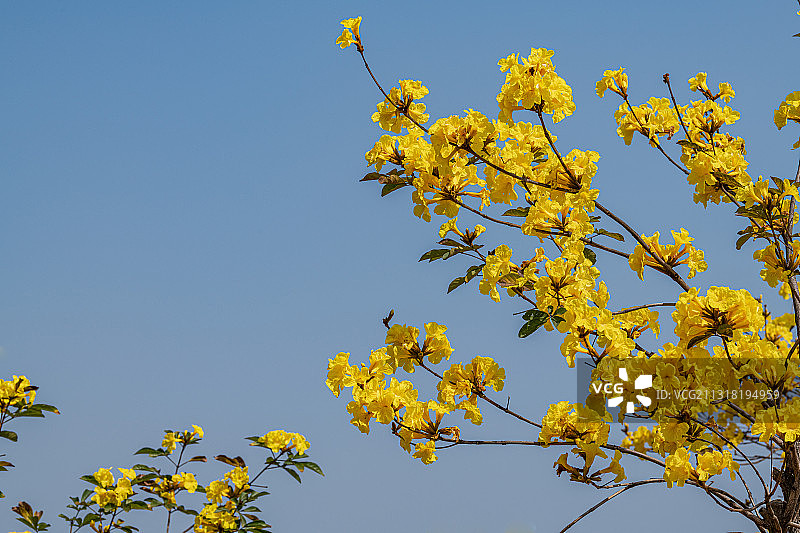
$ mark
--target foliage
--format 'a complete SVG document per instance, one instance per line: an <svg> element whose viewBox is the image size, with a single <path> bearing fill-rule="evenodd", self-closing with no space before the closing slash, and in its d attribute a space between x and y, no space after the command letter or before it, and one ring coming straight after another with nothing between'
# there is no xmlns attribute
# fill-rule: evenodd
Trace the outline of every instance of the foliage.
<svg viewBox="0 0 800 533"><path fill-rule="evenodd" d="M371 119L386 131L365 155L373 170L361 180L379 182L382 196L404 189L411 190L412 214L427 222L440 215L438 247L423 254L419 261L467 257L472 260L465 273L448 284L448 293L478 278L478 291L499 302L503 292L523 305L520 338L542 329L562 335L561 354L571 368L581 359L593 368L585 400L554 402L539 422L492 399L505 386L506 372L489 356L437 369L453 352L444 324L424 323L424 341L419 327L391 323L393 312L383 321L387 329L385 345L372 351L367 362L353 365L345 351L329 360L327 384L335 396L349 388L351 424L368 434L373 420L388 427L406 451L426 464L436 462L438 450L459 445L567 446L554 465L557 474L568 473L572 481L617 491L602 503L635 486L656 483L699 488L718 505L747 519L760 531L800 531L800 360L797 333L800 328L800 294L794 277L800 273L800 233L796 232L799 175L756 179L749 174L744 140L726 131L741 115L728 105L736 94L730 82L720 82L713 90L704 71L687 80L693 101L679 105L668 74L663 75L666 95L635 104L624 68L606 70L594 89L601 99L611 93L620 99L614 114L618 135L627 146L639 135L687 179L696 205L723 204L744 223L736 249L753 240L762 279L792 304L792 312L774 315L761 298L729 287L693 287L686 281L709 269L707 259L684 228L646 236L632 227L622 216L599 201L600 191L592 185L600 155L592 150L560 150L545 116L558 125L576 112L570 85L557 74L551 49L533 48L529 55L511 54L497 62L506 79L497 96L499 112L495 121L473 109L430 122L422 99L430 91L418 80L401 80L387 91L374 76L365 55L360 17L342 21L344 29L336 42L343 49L353 45L383 97ZM622 257L642 282L653 273L671 278L677 289L669 301L616 309L611 305L613 289L607 286L597 263L598 253ZM462 440L468 429L451 420L456 412L472 424L481 425L485 408L498 410L540 430L537 441ZM794 91L777 104L773 120L778 129L800 120L800 92ZM657 474L652 478L625 482L624 457L648 462ZM435 380L438 397L425 399L405 376L419 370ZM538 243L517 254L494 230L516 231ZM664 318L657 309L670 307L675 342L658 342ZM722 474L739 483L738 489L723 490L713 483ZM625 435L612 443L610 427L619 421ZM458 219L470 216L487 225L466 226ZM758 463L780 465L763 473Z"/></svg>
<svg viewBox="0 0 800 533"><path fill-rule="evenodd" d="M17 442L18 436L16 432L5 429L10 422L18 418L31 417L43 418L45 412L59 414L58 409L51 405L34 403L38 387L31 384L27 377L14 375L10 380L0 380L0 438L6 439L13 442ZM0 471L6 471L15 465L7 461L0 459ZM0 491L0 498L6 496ZM6 455L0 453L0 458Z"/></svg>
<svg viewBox="0 0 800 533"><path fill-rule="evenodd" d="M154 459L163 458L171 465L167 471L152 465L139 463L127 468L117 468L118 475L110 468L99 468L95 473L81 476L82 480L94 487L83 490L79 496L70 497L69 514L58 515L69 525L70 533L86 528L98 533L117 531L129 533L140 530L128 521L127 514L133 511L155 511L160 508L166 513L165 533L174 525L172 516L185 518L180 531L198 533L269 532L272 527L258 516L261 510L255 503L268 494L266 485L256 483L266 471L280 469L301 483L300 475L306 468L322 476L322 469L305 454L310 445L303 435L279 430L272 431L262 436L247 437L251 445L269 451L261 468L253 475L242 456L217 455L213 459L232 467L221 479L213 480L204 486L198 483L195 473L184 470L189 463L205 463L209 460L203 455L187 456L189 447L199 444L205 435L201 426L193 425L192 429L180 432L165 430L160 448L145 447L138 450L134 455L144 455ZM43 511L36 511L26 502L21 502L11 509L18 515L17 520L34 531L47 531L51 525L42 521ZM195 493L205 494L205 503L196 498L190 501L187 496Z"/></svg>

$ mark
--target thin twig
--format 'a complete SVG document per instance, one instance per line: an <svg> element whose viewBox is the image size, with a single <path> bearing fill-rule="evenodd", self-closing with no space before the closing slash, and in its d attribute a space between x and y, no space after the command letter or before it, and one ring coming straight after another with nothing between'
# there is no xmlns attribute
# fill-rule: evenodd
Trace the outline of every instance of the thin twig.
<svg viewBox="0 0 800 533"><path fill-rule="evenodd" d="M651 478L653 479L643 480L631 483L601 501L583 513L561 530L559 533L564 533L583 518L603 505L629 489L647 484L656 483L662 483L666 480L657 478Z"/></svg>
<svg viewBox="0 0 800 533"><path fill-rule="evenodd" d="M664 302L662 303L657 303L641 305L633 307L623 309L612 313L614 315L618 315L627 313L635 311L642 309L653 307L672 307L677 304L674 302Z"/></svg>

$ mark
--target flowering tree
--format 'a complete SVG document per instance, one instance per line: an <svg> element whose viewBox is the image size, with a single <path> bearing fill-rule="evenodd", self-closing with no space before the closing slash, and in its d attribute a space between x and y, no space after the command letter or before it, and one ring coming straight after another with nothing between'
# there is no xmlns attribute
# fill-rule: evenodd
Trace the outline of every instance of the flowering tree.
<svg viewBox="0 0 800 533"><path fill-rule="evenodd" d="M70 499L68 514L58 515L68 524L70 533L85 529L100 533L116 531L131 533L139 530L126 515L132 511L163 511L165 516L165 533L172 531L204 533L231 533L238 532L269 533L271 526L258 516L261 510L255 503L268 494L262 476L269 470L283 470L300 482L300 475L306 468L322 476L322 470L316 463L309 461L306 452L311 445L302 434L276 430L261 436L247 437L251 445L269 452L258 470L253 472L241 456L216 455L213 459L233 467L220 478L202 486L194 473L185 469L191 463L205 463L209 460L203 455L189 456L189 451L204 438L204 430L195 424L191 429L182 432L166 430L159 448L144 447L134 453L167 462L166 469L138 462L129 468L117 468L118 475L108 468L99 468L95 473L82 476L82 480L93 487ZM25 376L14 376L11 381L0 380L0 437L17 442L17 433L2 428L4 424L21 417L43 417L45 412L59 413L55 406L34 403L37 389ZM11 508L19 522L37 532L48 531L51 525L42 520L43 512L34 510L30 504L24 501ZM205 494L205 503L198 499L186 500L187 496L195 493ZM9 461L0 461L0 472L14 466Z"/></svg>
<svg viewBox="0 0 800 533"><path fill-rule="evenodd" d="M417 327L392 323L393 311L383 321L387 329L385 345L371 352L367 363L353 364L345 351L329 360L327 384L335 396L349 388L353 399L346 405L353 425L366 434L373 420L388 427L408 453L430 465L441 449L463 445L566 446L554 465L557 474L568 473L571 480L614 492L566 526L563 531L617 495L641 485L691 486L704 492L716 504L747 519L761 532L800 531L800 357L797 336L800 325L800 292L794 277L800 273L800 233L795 232L800 165L795 175L754 179L748 172L744 140L725 131L740 115L727 105L736 94L728 82L711 85L703 71L687 81L693 100L681 106L666 73L664 95L636 105L624 69L607 70L595 86L598 97L618 97L617 133L628 146L639 134L689 181L695 204L727 204L742 223L737 250L752 241L763 279L790 303L791 313L774 314L760 297L727 287L693 287L688 280L707 269L706 258L685 229L672 230L670 236L640 234L621 214L599 201L599 190L591 187L600 155L595 151L559 147L551 126L575 113L571 87L556 72L550 49L532 49L529 56L512 54L497 62L506 76L497 98L500 111L495 121L474 110L430 122L422 99L429 91L420 81L404 80L387 90L374 76L367 61L358 18L344 20L338 43L343 49L353 46L383 97L371 119L386 132L365 155L373 170L361 180L379 182L382 196L410 188L414 215L426 221L440 215L439 246L423 254L420 260L472 259L465 272L449 283L448 293L478 278L478 291L499 302L502 291L523 305L520 338L542 329L562 335L561 353L570 367L589 365L583 397L552 404L541 420L496 401L505 384L505 371L490 356L439 368L453 352L443 324L424 323L424 341ZM596 263L598 253L623 257L639 278L661 274L674 282L675 291L667 301L618 309ZM539 430L536 441L473 440L453 420L457 412L472 424L482 424L485 409L501 412ZM800 91L794 91L778 104L773 117L778 129L800 120ZM419 370L436 384L437 398L425 399L405 376ZM500 231L520 232L539 247L514 255ZM623 463L633 458L652 467L653 477L628 481ZM676 342L658 342L664 318L657 309L669 310ZM610 438L611 424L620 424L623 437L616 443ZM731 478L728 485L714 482L721 474ZM465 215L481 223L464 226Z"/></svg>

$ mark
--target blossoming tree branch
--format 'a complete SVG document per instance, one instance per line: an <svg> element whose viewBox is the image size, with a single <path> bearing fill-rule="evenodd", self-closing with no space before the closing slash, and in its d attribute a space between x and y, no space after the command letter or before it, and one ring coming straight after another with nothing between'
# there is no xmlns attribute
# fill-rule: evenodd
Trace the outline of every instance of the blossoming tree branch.
<svg viewBox="0 0 800 533"><path fill-rule="evenodd" d="M554 465L557 474L613 493L566 525L562 532L617 495L646 484L693 487L722 508L740 515L761 532L800 532L800 359L797 336L800 325L800 295L795 278L800 272L800 235L795 230L800 170L766 178L749 174L744 140L726 131L740 116L729 104L736 94L728 82L713 84L702 71L688 81L689 103L680 103L668 74L663 75L664 93L645 100L630 89L624 68L606 71L596 85L597 96L615 98L617 133L628 146L638 136L689 182L694 202L742 222L736 249L755 244L762 279L788 301L785 313L777 313L747 291L722 286L696 287L689 282L709 265L685 228L643 235L593 187L599 153L559 145L553 126L575 113L571 87L556 73L552 50L533 48L529 55L511 54L497 62L506 77L497 97L499 113L495 121L473 109L430 123L423 99L429 91L419 80L400 80L397 86L386 87L374 76L365 55L359 17L342 21L341 48L354 47L383 98L372 118L385 132L365 155L373 170L362 179L381 184L381 197L400 189L410 190L414 215L428 222L439 216L438 247L426 252L420 260L469 259L467 270L449 283L448 292L477 280L478 290L498 302L502 293L522 305L521 338L541 328L562 336L561 353L567 365L590 364L591 382L584 400L554 402L543 416L515 410L497 398L507 379L504 369L491 357L477 356L470 361L445 364L453 351L444 325L429 322L420 327L392 323L393 313L385 318L386 340L362 363L351 364L349 352L329 359L327 385L336 397L348 388L350 422L366 434L373 422L387 426L407 452L429 465L444 448L466 445L510 445L564 448ZM640 280L665 275L675 289L665 301L618 308L595 260L600 253L620 257ZM527 441L470 439L469 424L479 425L488 412L501 412L531 427L539 436ZM773 121L779 130L800 119L800 90L777 103ZM629 481L623 465L634 459L652 468L652 477ZM531 239L531 247L515 251L502 241L504 232L517 232ZM438 396L424 399L408 374L434 381ZM663 327L674 331L677 342L658 342ZM610 436L611 424L620 424L622 437L615 443ZM731 478L721 488L716 476Z"/></svg>

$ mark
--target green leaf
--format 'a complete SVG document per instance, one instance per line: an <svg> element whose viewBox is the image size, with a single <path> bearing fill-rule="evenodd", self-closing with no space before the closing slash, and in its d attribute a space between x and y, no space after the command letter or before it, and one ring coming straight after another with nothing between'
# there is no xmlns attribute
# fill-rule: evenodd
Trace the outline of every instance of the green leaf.
<svg viewBox="0 0 800 533"><path fill-rule="evenodd" d="M449 253L450 249L433 249L423 254L418 261L420 262L427 259L430 262L439 259L445 255Z"/></svg>
<svg viewBox="0 0 800 533"><path fill-rule="evenodd" d="M371 172L367 174L359 181L368 181L377 180L384 176L381 173L377 172Z"/></svg>
<svg viewBox="0 0 800 533"><path fill-rule="evenodd" d="M453 279L449 285L448 288L447 292L448 294L466 282L465 277L458 277L454 279Z"/></svg>
<svg viewBox="0 0 800 533"><path fill-rule="evenodd" d="M548 314L543 311L541 311L535 308L533 308L523 313L522 317L524 321L528 321L532 319L534 316L538 316L540 313L544 313L546 315Z"/></svg>
<svg viewBox="0 0 800 533"><path fill-rule="evenodd" d="M530 310L524 314L530 317L526 323L520 328L518 335L521 339L527 337L541 327L550 317L546 312L536 309L538 310Z"/></svg>
<svg viewBox="0 0 800 533"><path fill-rule="evenodd" d="M738 238L736 242L736 250L740 250L745 243L749 240L752 235L748 233Z"/></svg>
<svg viewBox="0 0 800 533"><path fill-rule="evenodd" d="M456 247L461 247L462 245L461 243L452 239L449 238L445 238L439 241L438 240L438 244L447 246Z"/></svg>
<svg viewBox="0 0 800 533"><path fill-rule="evenodd" d="M136 509L147 510L151 509L151 506L147 503L143 501L130 501L129 505L131 509Z"/></svg>
<svg viewBox="0 0 800 533"><path fill-rule="evenodd" d="M523 218L527 217L530 207L522 207L520 208L514 208L510 209L503 213L502 217L503 216L523 217Z"/></svg>
<svg viewBox="0 0 800 533"><path fill-rule="evenodd" d="M234 458L231 458L221 454L216 456L215 455L215 460L222 462L235 467L239 467L243 468L246 466L244 461L242 457L238 456Z"/></svg>
<svg viewBox="0 0 800 533"><path fill-rule="evenodd" d="M149 455L151 457L165 456L169 454L165 450L159 449L155 449L148 447L144 447L135 452L134 451L134 455L143 454Z"/></svg>
<svg viewBox="0 0 800 533"><path fill-rule="evenodd" d="M399 183L387 183L382 189L381 193L381 197L383 197L398 189L403 187L408 184L404 182Z"/></svg>
<svg viewBox="0 0 800 533"><path fill-rule="evenodd" d="M302 482L299 474L294 470L290 468L284 468L284 470L288 473L300 483Z"/></svg>
<svg viewBox="0 0 800 533"><path fill-rule="evenodd" d="M310 462L300 462L296 464L301 465L302 465L312 471L322 476L324 476L324 474L321 468L315 463L308 461Z"/></svg>
<svg viewBox="0 0 800 533"><path fill-rule="evenodd" d="M622 234L614 232L610 232L604 229L598 229L597 232L599 234L604 235L624 243L624 237Z"/></svg>
<svg viewBox="0 0 800 533"><path fill-rule="evenodd" d="M93 475L84 475L79 478L80 479L89 483L96 486L100 486L99 482L97 482Z"/></svg>
<svg viewBox="0 0 800 533"><path fill-rule="evenodd" d="M562 315L566 313L566 308L560 306L553 314L550 318L552 323L554 327L557 327L560 323L564 321Z"/></svg>
<svg viewBox="0 0 800 533"><path fill-rule="evenodd" d="M467 271L465 277L464 275L465 281L465 282L469 282L472 279L482 270L483 266L484 265L475 265L470 267Z"/></svg>
<svg viewBox="0 0 800 533"><path fill-rule="evenodd" d="M696 151L705 152L706 148L698 144L691 141L686 140L682 140L675 143L683 147L689 148Z"/></svg>
<svg viewBox="0 0 800 533"><path fill-rule="evenodd" d="M690 340L687 346L687 348L691 348L702 342L710 337L710 334L702 334L696 336Z"/></svg>
<svg viewBox="0 0 800 533"><path fill-rule="evenodd" d="M154 467L149 466L149 465L140 464L136 464L132 466L132 469L136 470L140 470L154 473L159 475L160 471Z"/></svg>
<svg viewBox="0 0 800 533"><path fill-rule="evenodd" d="M39 417L43 418L44 415L41 410L36 405L32 405L21 410L14 415L17 417Z"/></svg>
<svg viewBox="0 0 800 533"><path fill-rule="evenodd" d="M17 443L18 437L16 433L12 431L8 431L4 430L5 431L0 431L0 438L4 438L10 440Z"/></svg>
<svg viewBox="0 0 800 533"><path fill-rule="evenodd" d="M591 263L593 266L596 262L597 258L596 253L592 250L588 248L585 247L583 250L584 257L588 259Z"/></svg>
<svg viewBox="0 0 800 533"><path fill-rule="evenodd" d="M35 404L30 407L35 407L42 411L52 412L52 413L56 414L60 414L60 412L57 407L51 405L45 404Z"/></svg>

